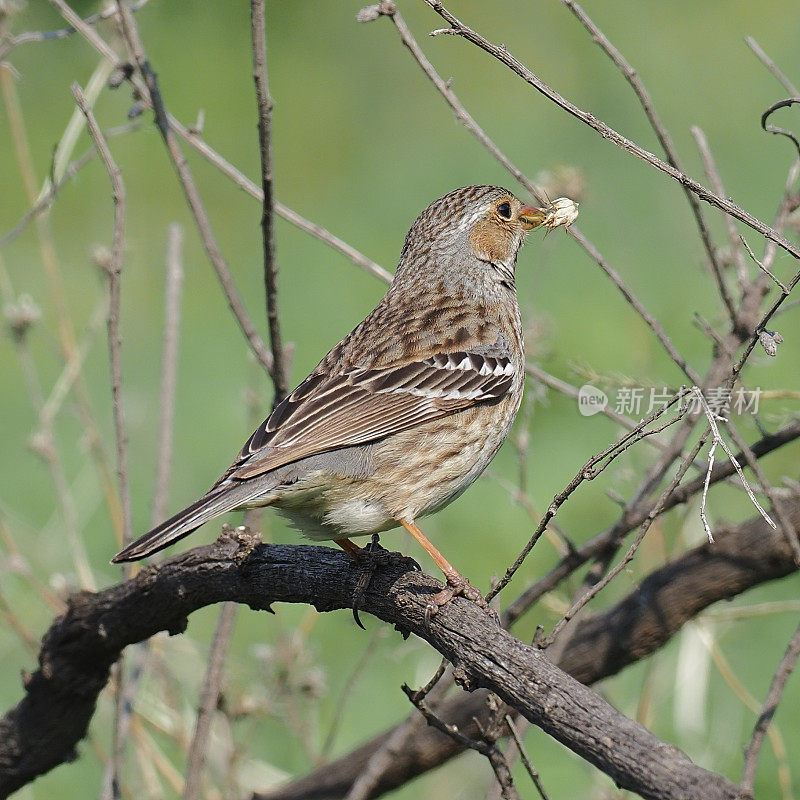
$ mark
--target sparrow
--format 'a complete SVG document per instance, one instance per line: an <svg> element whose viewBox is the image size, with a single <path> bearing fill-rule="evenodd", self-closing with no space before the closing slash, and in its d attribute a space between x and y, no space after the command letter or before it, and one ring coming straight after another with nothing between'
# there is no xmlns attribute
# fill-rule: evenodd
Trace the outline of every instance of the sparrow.
<svg viewBox="0 0 800 800"><path fill-rule="evenodd" d="M551 206L549 212L525 204L504 188L483 185L457 189L434 201L421 213L408 231L391 287L373 311L321 360L308 377L274 409L247 441L233 463L206 494L120 551L112 562L134 561L159 551L225 512L272 505L312 541L332 540L355 558L361 551L349 537L373 534L402 526L421 544L444 574L448 585L429 602L432 612L458 594L480 601L479 592L446 560L416 524L419 519L446 506L464 492L486 468L506 438L521 404L524 381L524 344L515 283L516 258L527 232L540 225L565 224Z"/></svg>

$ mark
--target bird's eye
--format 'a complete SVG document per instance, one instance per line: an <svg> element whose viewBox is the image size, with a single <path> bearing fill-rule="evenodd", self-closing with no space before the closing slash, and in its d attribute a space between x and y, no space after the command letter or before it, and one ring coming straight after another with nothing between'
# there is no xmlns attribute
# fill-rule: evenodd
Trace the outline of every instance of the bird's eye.
<svg viewBox="0 0 800 800"><path fill-rule="evenodd" d="M502 202L497 208L497 212L502 219L510 220L512 215L511 206L509 202Z"/></svg>

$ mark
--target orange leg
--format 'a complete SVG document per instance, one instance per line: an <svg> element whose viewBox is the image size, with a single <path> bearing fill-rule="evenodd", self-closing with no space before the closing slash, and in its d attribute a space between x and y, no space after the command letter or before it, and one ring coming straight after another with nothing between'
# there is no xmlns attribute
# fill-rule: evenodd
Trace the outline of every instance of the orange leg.
<svg viewBox="0 0 800 800"><path fill-rule="evenodd" d="M465 580L460 574L444 557L415 523L401 519L397 520L420 544L433 559L436 564L441 570L445 576L448 583L455 585Z"/></svg>
<svg viewBox="0 0 800 800"><path fill-rule="evenodd" d="M446 560L415 523L401 519L397 521L412 535L431 556L446 578L447 585L444 589L432 596L427 605L425 613L425 622L429 624L431 616L437 612L439 608L447 604L455 596L462 595L488 611L489 607L478 590L474 587Z"/></svg>
<svg viewBox="0 0 800 800"><path fill-rule="evenodd" d="M349 556L355 560L357 560L361 549L348 538L341 538L339 539L334 539L333 542L343 549Z"/></svg>

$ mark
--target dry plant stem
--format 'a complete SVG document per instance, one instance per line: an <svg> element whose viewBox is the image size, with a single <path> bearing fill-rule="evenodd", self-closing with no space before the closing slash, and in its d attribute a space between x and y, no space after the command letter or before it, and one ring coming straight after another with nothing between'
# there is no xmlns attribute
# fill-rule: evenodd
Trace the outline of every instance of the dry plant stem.
<svg viewBox="0 0 800 800"><path fill-rule="evenodd" d="M596 536L569 554L554 568L526 590L506 608L502 616L503 625L511 625L534 603L546 593L553 590L561 581L591 559L597 556L610 546L611 540L621 532L614 526ZM800 420L796 420L777 432L754 443L750 448L755 457L759 458L790 442L800 439ZM680 504L684 503L702 491L705 484L705 476L701 475L682 486L676 488L663 508L662 513ZM711 475L710 484L716 483L735 474L735 469L731 460L714 465ZM643 512L639 511L628 515L626 532L642 522L644 518Z"/></svg>
<svg viewBox="0 0 800 800"><path fill-rule="evenodd" d="M739 239L744 246L751 258L761 271L773 280L785 295L789 293L789 289L757 258L744 237L739 235Z"/></svg>
<svg viewBox="0 0 800 800"><path fill-rule="evenodd" d="M183 229L178 223L171 223L167 230L168 239L165 266L165 277L163 341L159 403L159 433L156 472L150 525L154 526L165 519L170 485L174 435L174 422L177 376L177 370L183 275L182 249L184 236Z"/></svg>
<svg viewBox="0 0 800 800"><path fill-rule="evenodd" d="M575 399L579 398L579 390L576 386L558 378L544 370L539 366L530 362L526 362L525 368L526 374L569 398ZM607 406L602 409L602 414L628 430L636 428L639 423ZM642 441L661 451L667 450L668 445L653 437L647 437ZM696 461L693 467L704 472L704 467L700 461Z"/></svg>
<svg viewBox="0 0 800 800"><path fill-rule="evenodd" d="M418 698L416 693L405 684L402 688L429 725L449 736L464 747L474 750L486 757L493 769L501 790L501 796L507 800L521 800L514 786L510 769L495 741L489 741L467 737L454 726L446 723L434 714L423 700Z"/></svg>
<svg viewBox="0 0 800 800"><path fill-rule="evenodd" d="M183 270L182 261L183 229L178 223L168 225L168 239L165 266L165 291L163 344L159 401L159 434L154 491L151 513L151 528L165 518L169 492L174 436L174 415ZM130 732L133 709L140 681L144 674L149 655L149 640L138 644L133 655L130 673L118 706L117 743L120 764ZM106 786L111 786L113 760L109 762L106 774Z"/></svg>
<svg viewBox="0 0 800 800"><path fill-rule="evenodd" d="M671 494L680 482L694 459L706 442L711 430L707 429L700 438L688 456L682 459L680 466L672 480L641 524L638 532L621 561L615 566L600 580L579 597L540 645L544 648L550 646L573 617L592 599L604 588L630 563L654 520L662 511Z"/></svg>
<svg viewBox="0 0 800 800"><path fill-rule="evenodd" d="M534 767L525 749L523 741L511 716L507 713L504 718L505 722L517 748L524 766L536 788L542 800L550 800L543 786L538 772Z"/></svg>
<svg viewBox="0 0 800 800"><path fill-rule="evenodd" d="M590 34L594 42L606 53L628 82L639 100L647 118L671 166L683 174L684 170L668 131L659 118L649 93L634 68L608 39L599 27L591 20L582 7L572 0L560 0L564 5L568 7ZM719 293L725 305L732 323L736 324L736 310L724 279L722 267L700 204L692 191L684 184L683 189L689 203L710 262ZM714 187L717 194L723 197L723 193Z"/></svg>
<svg viewBox="0 0 800 800"><path fill-rule="evenodd" d="M744 41L756 56L777 79L782 84L789 94L795 97L800 97L800 92L783 72L777 66L759 45L754 38L747 36Z"/></svg>
<svg viewBox="0 0 800 800"><path fill-rule="evenodd" d="M379 265L362 254L356 249L322 227L311 222L293 210L276 201L275 206L276 213L291 223L340 252L354 263L385 282L391 282L391 274ZM184 126L164 108L162 103L161 108L166 122L175 133L227 176L233 180L235 184L259 201L263 201L263 191L209 146L197 133ZM114 51L91 26L85 24L64 0L49 0L73 27L74 26L99 53L116 65L121 59ZM146 99L149 95L147 87L138 80L132 78L132 83L139 94ZM157 113L156 118L158 123L159 117Z"/></svg>
<svg viewBox="0 0 800 800"><path fill-rule="evenodd" d="M188 758L183 800L199 800L201 789L201 785L212 720L218 705L223 677L223 667L232 636L238 608L235 602L226 602L221 605L209 655L208 664L203 683L200 704Z"/></svg>
<svg viewBox="0 0 800 800"><path fill-rule="evenodd" d="M602 137L666 174L694 193L702 200L731 215L772 241L796 258L800 259L800 250L777 231L756 218L728 199L719 197L701 184L625 137L589 113L576 106L542 81L503 46L495 45L459 20L437 0L423 0L452 27L434 33L446 33L459 36L474 44L507 66L516 74L561 108L599 133Z"/></svg>
<svg viewBox="0 0 800 800"><path fill-rule="evenodd" d="M49 209L57 197L60 189L97 155L97 151L93 145L88 151L68 164L59 179L53 183L48 182L47 189L42 195L20 219L14 227L6 234L0 237L0 250L12 242L27 229L28 225L37 217L45 211ZM138 129L139 125L137 120L126 125L120 126L103 131L103 135L106 140L118 136L123 135Z"/></svg>
<svg viewBox="0 0 800 800"><path fill-rule="evenodd" d="M375 795L383 777L389 769L396 758L413 738L417 737L428 720L415 709L407 718L399 724L381 746L376 749L346 794L345 800L367 800ZM430 696L434 709L453 685L452 674L446 682L439 682L447 665L447 660L443 659L439 668L425 687L413 693L412 703L415 705Z"/></svg>
<svg viewBox="0 0 800 800"><path fill-rule="evenodd" d="M94 116L78 84L73 82L71 89L77 104L86 119L88 131L96 147L110 179L114 206L114 224L112 248L107 269L109 292L108 336L112 402L117 455L117 474L123 517L123 546L132 540L131 504L128 472L127 439L122 388L120 313L120 289L125 227L125 191L120 169L116 164Z"/></svg>
<svg viewBox="0 0 800 800"><path fill-rule="evenodd" d="M716 420L716 416L710 408L699 387L693 387L693 394L698 400L706 416L710 428L713 435L713 440L715 447L718 443L722 448L732 463L751 500L761 515L773 529L777 529L776 525L759 503L746 479L738 461L729 448L720 434Z"/></svg>
<svg viewBox="0 0 800 800"><path fill-rule="evenodd" d="M170 124L155 74L147 59L133 18L123 0L116 0L125 38L137 67L144 81L148 98L155 115L156 124L163 139L204 245L207 254L215 270L230 308L257 359L268 372L272 369L273 360L272 355L256 330L234 283L232 276L213 233L209 219L187 161L176 139ZM60 4L63 0L51 0Z"/></svg>
<svg viewBox="0 0 800 800"><path fill-rule="evenodd" d="M798 626L791 639L783 657L773 677L764 706L760 714L745 752L744 765L740 786L744 794L748 796L753 794L755 776L760 750L766 733L781 699L786 682L795 668L800 652L800 626Z"/></svg>
<svg viewBox="0 0 800 800"><path fill-rule="evenodd" d="M705 133L697 126L692 126L690 130L694 139L703 162L704 170L715 193L721 196L725 196L725 191L721 176L718 170ZM743 255L741 251L739 236L732 218L725 214L723 218L727 232L730 251L735 264L740 290L744 291L748 282L748 278ZM731 321L736 326L736 314L726 290L726 306L729 310ZM721 287L725 286L720 266L716 261L713 268Z"/></svg>
<svg viewBox="0 0 800 800"><path fill-rule="evenodd" d="M0 61L4 60L7 55L19 45L32 42L49 42L64 38L74 34L77 29L73 26L51 31L26 31L10 38L0 45ZM116 8L109 6L100 11L82 20L85 25L90 26L116 15ZM134 14L150 1L148 0L139 0L128 5Z"/></svg>
<svg viewBox="0 0 800 800"><path fill-rule="evenodd" d="M132 541L131 499L128 473L127 434L122 393L121 339L120 324L120 291L125 221L125 191L120 170L113 158L96 120L79 85L73 82L71 89L77 105L86 119L87 128L109 176L115 210L113 240L109 262L106 268L109 289L108 316L108 339L110 366L112 405L117 456L117 476L123 522L122 546ZM121 659L116 666L115 697L115 721L112 750L107 772L108 780L101 793L102 798L119 798L119 773L121 765L125 686L124 681L124 663ZM132 570L123 568L124 577L129 577Z"/></svg>
<svg viewBox="0 0 800 800"><path fill-rule="evenodd" d="M675 395L664 407L655 411L641 421L638 425L601 453L589 459L565 488L555 496L542 519L528 542L512 565L507 569L505 575L486 595L486 601L490 602L508 584L561 506L583 481L592 479L603 470L618 456L634 443L644 437L651 435L655 431L645 431L646 426L662 415L670 407L687 393L684 389Z"/></svg>
<svg viewBox="0 0 800 800"><path fill-rule="evenodd" d="M310 221L293 210L276 200L274 204L275 212L288 222L333 248L346 257L353 263L384 282L389 283L392 279L391 273L321 226ZM263 202L264 194L260 188L212 148L195 132L185 127L169 114L170 124L179 136L244 191L258 201Z"/></svg>
<svg viewBox="0 0 800 800"><path fill-rule="evenodd" d="M573 225L570 230L573 237L611 280L629 303L643 319L675 363L694 385L702 382L699 375L679 352L662 326L654 316L650 314L641 302L630 289L619 274L605 259L593 244Z"/></svg>
<svg viewBox="0 0 800 800"><path fill-rule="evenodd" d="M778 527L794 553L795 560L800 566L800 542L796 533L788 518L781 501L760 465L757 459L736 427L728 420L726 426L733 441L745 458L748 465L757 477L762 491L769 501L772 509L778 520Z"/></svg>
<svg viewBox="0 0 800 800"><path fill-rule="evenodd" d="M271 129L273 103L269 89L266 49L264 0L251 0L251 30L253 54L253 69L258 111L258 124L263 196L261 223L263 240L266 307L272 355L271 377L275 388L273 403L273 408L288 395L288 365L285 358L280 328L278 305L278 267L275 254L274 225L274 198Z"/></svg>

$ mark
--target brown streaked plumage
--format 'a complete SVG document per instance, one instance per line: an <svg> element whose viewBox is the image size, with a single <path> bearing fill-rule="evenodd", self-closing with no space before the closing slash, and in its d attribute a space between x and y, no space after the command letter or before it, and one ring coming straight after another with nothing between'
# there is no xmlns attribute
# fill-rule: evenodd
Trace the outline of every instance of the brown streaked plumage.
<svg viewBox="0 0 800 800"><path fill-rule="evenodd" d="M424 210L408 232L393 283L376 308L318 364L313 371L252 435L228 470L203 497L125 548L114 558L115 562L136 560L162 549L216 516L231 510L273 505L311 539L337 541L352 554L354 546L345 537L373 533L402 525L420 541L446 575L450 588L435 599L434 608L459 591L480 597L423 535L414 521L454 500L480 475L504 441L521 402L524 374L522 333L514 280L516 257L527 231L545 221L541 211L524 205L504 188L474 185L448 193Z"/></svg>

